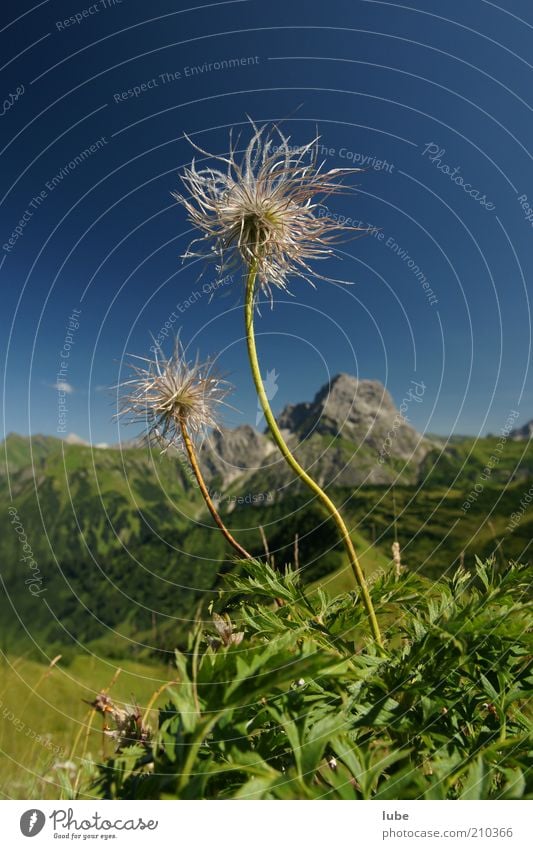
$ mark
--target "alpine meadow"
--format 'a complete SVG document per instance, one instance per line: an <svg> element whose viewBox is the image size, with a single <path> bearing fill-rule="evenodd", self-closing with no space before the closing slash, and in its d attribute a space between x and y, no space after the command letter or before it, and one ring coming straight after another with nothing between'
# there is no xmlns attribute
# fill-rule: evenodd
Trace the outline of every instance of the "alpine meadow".
<svg viewBox="0 0 533 849"><path fill-rule="evenodd" d="M395 398L381 381L338 370L310 393L274 409L278 375L262 361L264 326L275 324L279 302L295 293L309 299L323 286L333 300L353 282L354 268L344 254L371 238L377 230L329 211L340 198L354 196L358 167L331 167L319 156L320 135L295 143L280 122L251 122L228 132L223 153L214 154L185 134L190 153L171 204L186 217L190 236L183 267L214 271L216 282L194 310L225 308L221 290L230 290L240 314L239 358L247 364L257 424L225 425L237 388L211 348L202 352L186 318L144 348L128 343L116 383L104 387L113 421L132 435L115 443L95 444L74 435L6 435L0 472L2 712L2 794L9 799L199 800L513 800L533 798L532 747L531 540L533 536L533 424L512 407L497 433L485 436L421 434L411 422L431 392L420 373L406 380L404 395ZM55 388L60 394L64 427L72 392L70 356L84 320L78 309Z"/></svg>

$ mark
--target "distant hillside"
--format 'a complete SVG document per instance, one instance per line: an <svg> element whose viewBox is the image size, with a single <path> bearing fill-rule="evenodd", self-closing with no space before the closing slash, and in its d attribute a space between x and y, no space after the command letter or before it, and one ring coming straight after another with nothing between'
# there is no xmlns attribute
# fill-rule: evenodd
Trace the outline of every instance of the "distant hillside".
<svg viewBox="0 0 533 849"><path fill-rule="evenodd" d="M10 433L0 446L0 475L6 475L8 470L13 473L20 469L35 466L39 467L48 454L56 450L58 446L59 440L53 437L37 434L30 438L14 433Z"/></svg>

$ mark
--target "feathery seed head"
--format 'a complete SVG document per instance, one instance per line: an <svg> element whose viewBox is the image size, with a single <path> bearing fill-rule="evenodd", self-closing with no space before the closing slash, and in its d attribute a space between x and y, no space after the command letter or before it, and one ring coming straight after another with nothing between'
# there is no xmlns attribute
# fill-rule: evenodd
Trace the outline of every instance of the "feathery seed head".
<svg viewBox="0 0 533 849"><path fill-rule="evenodd" d="M222 404L232 388L228 382L213 373L211 360L200 362L198 356L194 362L187 362L181 343L177 337L172 357L166 359L160 347L155 349L154 359L134 357L145 365L129 364L134 376L120 385L123 392L120 402L120 415L128 416L130 422L143 422L148 439L162 444L167 448L171 445L179 445L182 440L182 425L186 426L188 432L192 438L199 438L210 428L219 429L217 405Z"/></svg>
<svg viewBox="0 0 533 849"><path fill-rule="evenodd" d="M228 156L216 156L207 153L191 142L198 151L220 162L223 168L198 167L193 159L191 166L184 168L181 178L188 194L173 193L174 198L186 208L190 222L203 233L191 243L184 257L215 255L220 273L242 262L248 267L253 264L256 268L259 287L271 297L272 286L287 291L287 279L290 273L308 280L312 272L308 261L325 258L334 253L334 246L347 238L347 233L358 229L340 224L328 215L318 214L329 196L351 191L338 180L359 169L333 169L323 172L317 162L317 138L300 147L293 147L277 127L258 127L252 122L253 134L240 162L231 141ZM206 242L211 243L210 251L192 250L193 246Z"/></svg>
<svg viewBox="0 0 533 849"><path fill-rule="evenodd" d="M116 751L120 752L125 747L130 746L135 743L143 745L148 750L152 734L151 729L143 723L142 714L139 707L127 705L123 708L118 707L105 692L101 691L90 704L94 710L103 714L106 720L109 716L115 723L115 728L110 728L106 721L104 727L104 733L116 741Z"/></svg>

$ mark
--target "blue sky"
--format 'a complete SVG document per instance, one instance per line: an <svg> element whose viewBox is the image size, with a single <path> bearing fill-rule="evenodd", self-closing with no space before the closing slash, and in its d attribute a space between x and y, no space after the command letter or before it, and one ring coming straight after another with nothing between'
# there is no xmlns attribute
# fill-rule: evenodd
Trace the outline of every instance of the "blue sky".
<svg viewBox="0 0 533 849"><path fill-rule="evenodd" d="M214 357L236 387L226 424L255 422L256 400L248 368L243 337L242 284L237 274L210 299L204 292L215 280L215 270L179 259L192 236L184 214L169 194L179 187L178 170L192 158L185 132L214 153L227 149L230 126L248 136L247 115L259 122L282 119L295 144L307 141L319 131L326 166L366 165L356 179L358 193L331 201L331 212L380 228L378 234L350 242L326 272L353 285L292 283L292 297L276 297L273 311L265 306L257 323L259 349L265 372L274 368L279 375L274 407L309 399L335 373L343 371L382 381L399 404L414 379L426 384L423 402L409 413L418 430L447 434L499 432L514 409L520 422L533 418L530 339L533 218L531 43L533 12L529 3L509 0L504 8L484 0L448 6L429 0L408 5L370 0L212 3L191 5L167 1L77 2L4 2L2 11L1 222L0 278L5 431L58 433L58 383L65 341L71 346L61 380L67 384L65 428L95 442L117 440L113 395L106 390L124 376L124 354L145 354L172 312L179 312L182 338L192 352Z"/></svg>

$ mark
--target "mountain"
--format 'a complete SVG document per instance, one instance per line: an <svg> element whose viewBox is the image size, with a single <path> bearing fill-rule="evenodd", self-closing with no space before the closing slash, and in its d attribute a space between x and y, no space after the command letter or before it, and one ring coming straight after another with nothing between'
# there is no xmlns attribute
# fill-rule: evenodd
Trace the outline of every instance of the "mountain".
<svg viewBox="0 0 533 849"><path fill-rule="evenodd" d="M421 463L434 444L418 434L396 407L388 391L378 381L360 380L347 374L339 374L319 390L312 401L286 406L277 418L285 439L305 469L314 475L321 485L353 486L391 483L401 476L405 482L415 481ZM269 489L284 493L289 486L298 487L299 483L276 449L268 433L260 434L249 426L212 435L205 445L201 457L203 468L207 476L215 477L224 486L245 474L247 483L256 488L262 480ZM410 403L416 403L415 391Z"/></svg>
<svg viewBox="0 0 533 849"><path fill-rule="evenodd" d="M12 471L22 468L26 468L35 465L39 466L44 460L46 456L60 444L60 440L46 435L36 434L31 437L25 437L15 433L9 433L1 445L0 460L0 475L6 474L8 468Z"/></svg>
<svg viewBox="0 0 533 849"><path fill-rule="evenodd" d="M511 431L509 435L511 439L516 440L530 440L533 436L533 419L527 422L522 426L518 428Z"/></svg>
<svg viewBox="0 0 533 849"><path fill-rule="evenodd" d="M276 448L271 440L247 424L233 429L222 429L211 434L202 447L200 458L203 473L208 480L218 480L224 487L247 473L255 471L263 466L269 456L276 453Z"/></svg>
<svg viewBox="0 0 533 849"><path fill-rule="evenodd" d="M389 393L379 381L361 380L347 374L338 374L318 391L313 401L287 406L278 418L279 426L302 439L308 438L315 432L328 436L341 436L354 442L362 443L379 453L389 432L394 434L393 454L408 460L417 449L421 438L397 409ZM418 397L413 393L413 401Z"/></svg>

